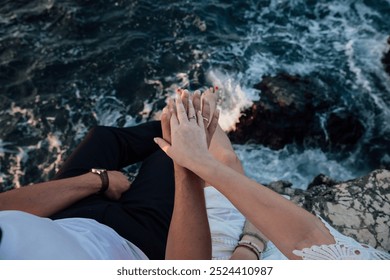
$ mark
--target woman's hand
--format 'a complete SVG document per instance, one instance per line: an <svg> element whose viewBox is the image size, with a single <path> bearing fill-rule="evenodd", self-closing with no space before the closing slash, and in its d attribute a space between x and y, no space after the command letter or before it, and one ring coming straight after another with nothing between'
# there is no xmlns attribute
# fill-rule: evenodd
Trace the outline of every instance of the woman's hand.
<svg viewBox="0 0 390 280"><path fill-rule="evenodd" d="M215 131L218 121L213 115L212 125L211 123L206 131L205 129L205 123L207 123L200 111L195 112L195 109L193 105L192 98L185 99L188 103L187 110L183 103L182 98L177 98L175 103L176 111L171 107L169 111L170 117L167 118L167 111L163 112L162 117L163 136L167 134L164 130L170 129L170 143L167 141L169 137L163 137L167 140L160 138L155 138L155 142L159 145L162 150L178 164L189 169L196 162L201 163L202 159L212 156L208 153L208 143L206 133L208 130ZM167 120L170 120L168 128Z"/></svg>
<svg viewBox="0 0 390 280"><path fill-rule="evenodd" d="M196 90L193 95L189 93L188 90L183 90L179 89L177 94L179 94L187 114L188 115L189 100L191 101L194 108L195 112L201 111L205 129L206 136L208 147L210 146L211 140L213 136L218 125L219 113L216 102L217 98L217 94L215 93L213 88L209 88L201 94L200 90ZM171 110L175 110L174 105L172 102L169 102L168 106Z"/></svg>

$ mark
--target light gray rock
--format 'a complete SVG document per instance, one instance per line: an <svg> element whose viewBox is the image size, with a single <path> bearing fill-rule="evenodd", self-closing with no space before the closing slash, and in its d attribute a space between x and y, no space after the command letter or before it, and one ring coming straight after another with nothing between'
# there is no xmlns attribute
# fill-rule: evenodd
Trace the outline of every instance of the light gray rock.
<svg viewBox="0 0 390 280"><path fill-rule="evenodd" d="M319 215L329 222L332 226L345 235L349 236L362 243L368 244L378 249L390 252L390 170L380 169L372 172L366 176L352 180L338 183L322 175L313 180L308 189L304 191L291 188L284 183L284 188L279 187L282 184L273 183L267 186L282 194L290 195L292 201L311 212ZM273 186L279 186L274 189Z"/></svg>

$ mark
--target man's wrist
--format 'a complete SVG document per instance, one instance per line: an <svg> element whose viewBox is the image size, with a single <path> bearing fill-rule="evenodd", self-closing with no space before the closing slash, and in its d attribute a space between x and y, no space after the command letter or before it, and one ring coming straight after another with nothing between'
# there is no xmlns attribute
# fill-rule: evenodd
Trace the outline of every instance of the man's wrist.
<svg viewBox="0 0 390 280"><path fill-rule="evenodd" d="M98 192L98 194L103 194L108 190L109 186L109 181L108 174L106 169L97 168L93 168L89 171L92 173L99 176L101 181L101 186Z"/></svg>
<svg viewBox="0 0 390 280"><path fill-rule="evenodd" d="M178 182L192 182L192 184L195 184L202 187L203 189L204 185L204 182L200 177L190 170L186 168L176 164L174 164L175 181ZM188 184L186 184L179 184L177 185L184 186Z"/></svg>

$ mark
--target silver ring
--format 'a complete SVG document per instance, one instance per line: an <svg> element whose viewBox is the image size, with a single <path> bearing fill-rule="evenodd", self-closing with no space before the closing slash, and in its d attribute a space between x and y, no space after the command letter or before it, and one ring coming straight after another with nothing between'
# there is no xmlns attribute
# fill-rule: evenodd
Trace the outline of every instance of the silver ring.
<svg viewBox="0 0 390 280"><path fill-rule="evenodd" d="M207 122L209 122L209 119L205 117L201 116L203 117L203 121L204 120Z"/></svg>
<svg viewBox="0 0 390 280"><path fill-rule="evenodd" d="M190 117L187 119L189 120L193 119L196 120L196 117L194 116Z"/></svg>

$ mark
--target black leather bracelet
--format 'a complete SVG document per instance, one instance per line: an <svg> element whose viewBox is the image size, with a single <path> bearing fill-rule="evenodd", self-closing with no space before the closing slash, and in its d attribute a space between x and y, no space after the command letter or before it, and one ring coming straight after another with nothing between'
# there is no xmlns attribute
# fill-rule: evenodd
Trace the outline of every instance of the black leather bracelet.
<svg viewBox="0 0 390 280"><path fill-rule="evenodd" d="M101 177L102 185L98 193L98 194L102 194L106 192L108 190L109 186L109 178L107 172L107 170L103 169L96 168L92 168L91 171L93 173L99 175L100 179Z"/></svg>

